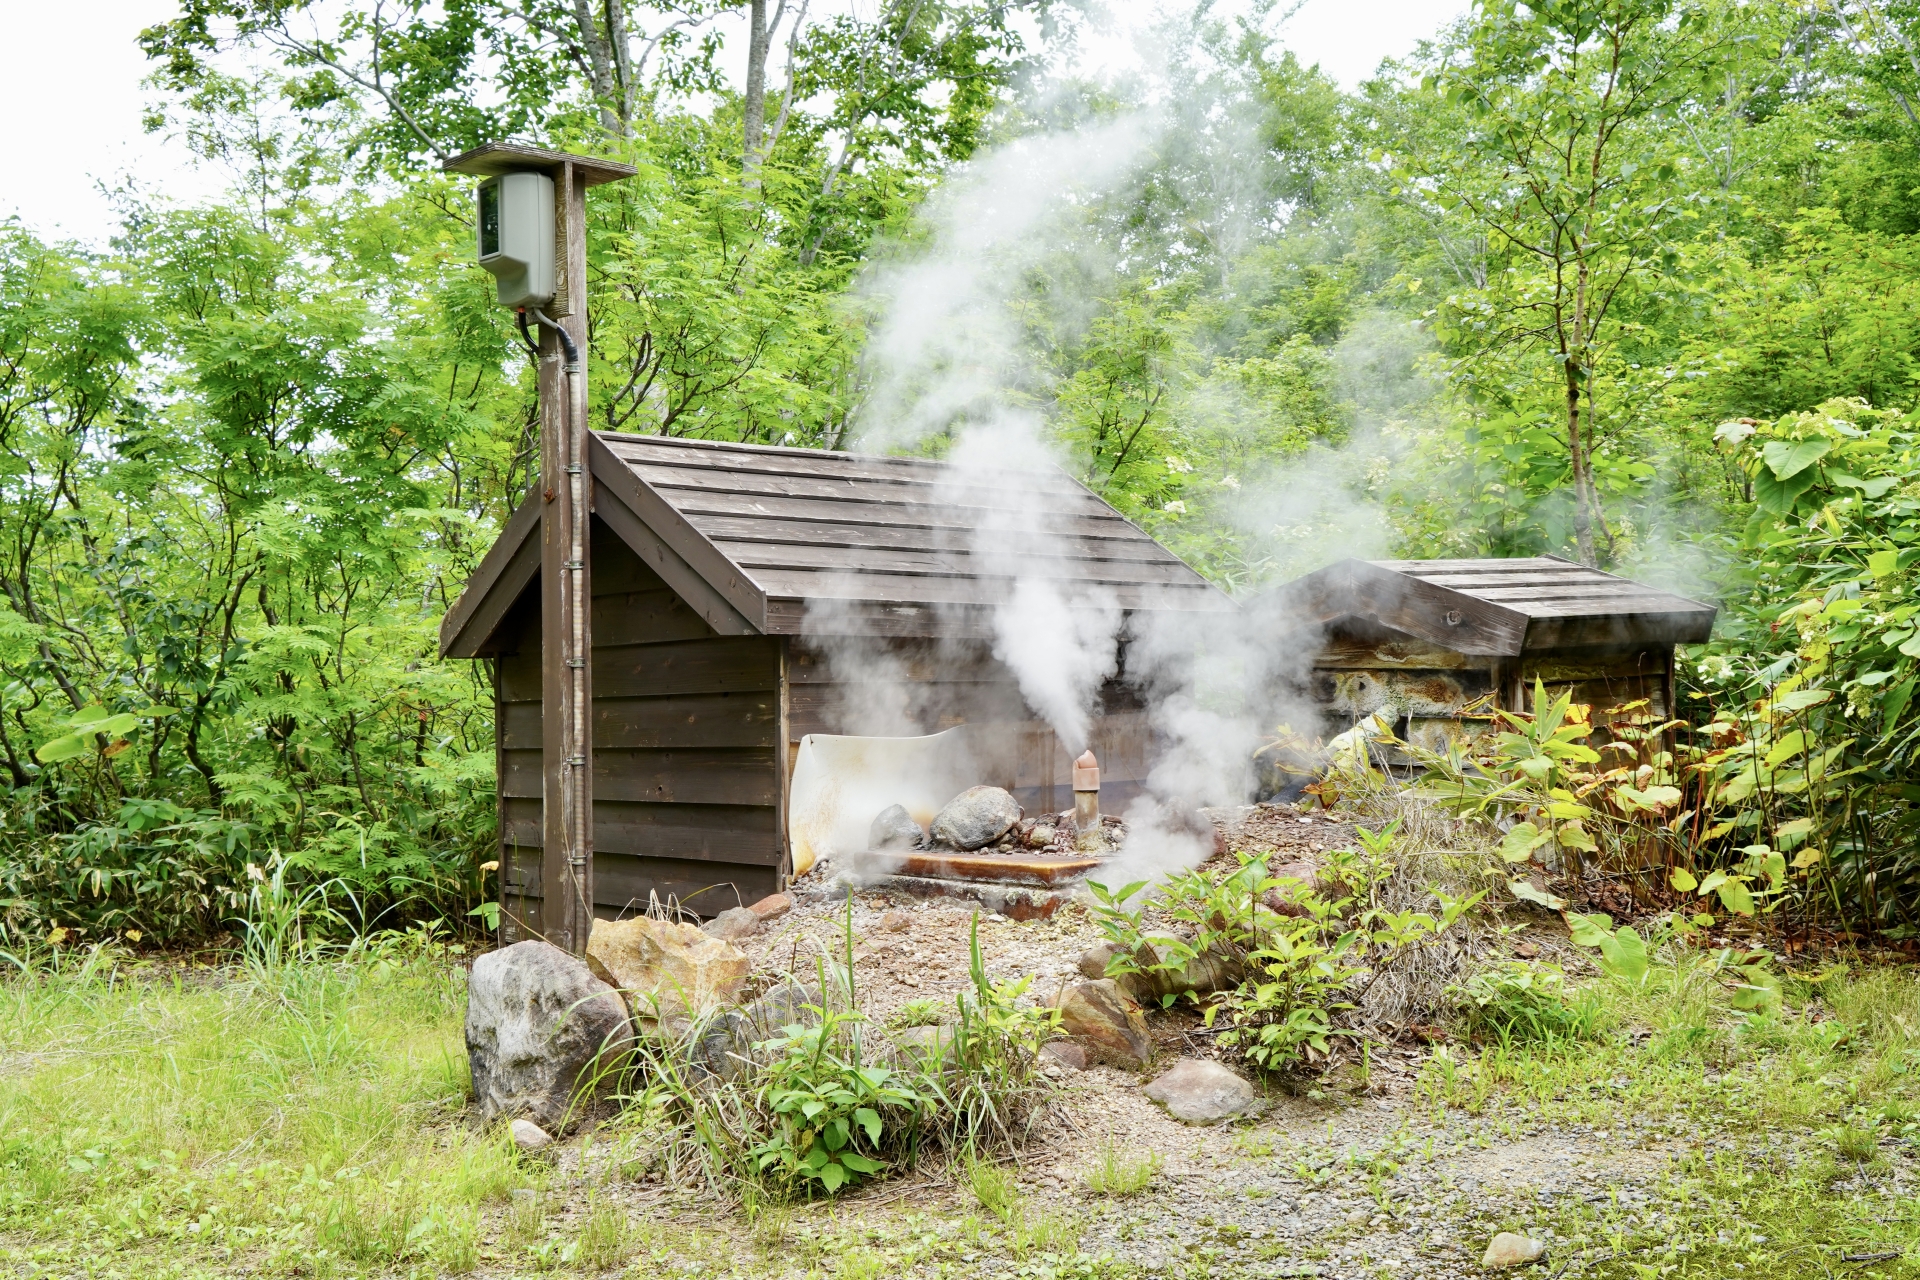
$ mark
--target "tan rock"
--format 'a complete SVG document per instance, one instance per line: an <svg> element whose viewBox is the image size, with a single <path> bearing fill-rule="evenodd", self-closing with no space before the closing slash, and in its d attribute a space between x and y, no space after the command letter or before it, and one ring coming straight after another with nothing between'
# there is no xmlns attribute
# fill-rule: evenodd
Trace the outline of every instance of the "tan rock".
<svg viewBox="0 0 1920 1280"><path fill-rule="evenodd" d="M641 918L617 922L595 920L587 951L587 962L594 975L620 989L634 1011L636 1022L643 1032L663 1031L676 1035L686 1031L693 1018L734 1000L749 973L750 959L730 942L711 937L692 925Z"/></svg>
<svg viewBox="0 0 1920 1280"><path fill-rule="evenodd" d="M1546 1247L1543 1242L1513 1233L1501 1232L1494 1236L1483 1258L1482 1266L1488 1270L1508 1269L1526 1265L1536 1261L1544 1255Z"/></svg>
<svg viewBox="0 0 1920 1280"><path fill-rule="evenodd" d="M1110 978L1076 984L1062 995L1059 1005L1062 1029L1086 1042L1096 1053L1130 1064L1144 1064L1152 1057L1152 1045L1140 1007Z"/></svg>
<svg viewBox="0 0 1920 1280"><path fill-rule="evenodd" d="M1058 1040L1050 1042L1043 1046L1040 1052L1043 1059L1056 1063L1065 1068L1076 1071L1085 1070L1089 1064L1085 1046L1071 1041Z"/></svg>
<svg viewBox="0 0 1920 1280"><path fill-rule="evenodd" d="M789 913L793 907L793 900L788 894L781 893L768 896L750 905L747 909L751 911L764 922L779 918Z"/></svg>
<svg viewBox="0 0 1920 1280"><path fill-rule="evenodd" d="M536 1154L551 1146L553 1139L545 1130L531 1121L524 1119L515 1119L510 1126L511 1138L516 1148L526 1154Z"/></svg>

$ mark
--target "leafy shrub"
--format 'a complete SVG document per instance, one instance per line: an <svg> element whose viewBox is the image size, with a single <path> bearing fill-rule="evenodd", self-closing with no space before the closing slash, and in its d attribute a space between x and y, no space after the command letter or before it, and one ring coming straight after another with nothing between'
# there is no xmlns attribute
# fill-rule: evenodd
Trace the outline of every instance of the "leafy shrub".
<svg viewBox="0 0 1920 1280"><path fill-rule="evenodd" d="M1376 832L1357 829L1359 847L1330 854L1315 886L1270 875L1266 858L1242 852L1231 869L1196 869L1171 878L1151 897L1143 881L1114 890L1094 884L1095 911L1114 950L1108 973L1180 978L1234 976L1221 990L1201 999L1207 1024L1226 1023L1218 1043L1233 1047L1257 1067L1272 1071L1329 1056L1342 1012L1351 1009L1364 990L1413 953L1453 928L1481 895L1458 899L1432 889L1437 911L1393 910L1380 900L1379 888L1394 871L1393 847L1397 823ZM1183 930L1177 938L1150 931L1145 920L1150 909Z"/></svg>
<svg viewBox="0 0 1920 1280"><path fill-rule="evenodd" d="M1586 1038L1594 1032L1598 1010L1596 998L1590 993L1575 993L1568 988L1563 974L1557 967L1547 964L1515 960L1479 971L1449 991L1463 1011L1470 1035L1493 1038L1504 1044L1523 1042L1556 1043Z"/></svg>
<svg viewBox="0 0 1920 1280"><path fill-rule="evenodd" d="M1044 1102L1046 1083L1037 1070L1039 1049L1055 1032L1055 1011L1023 1002L1031 977L995 982L986 975L975 921L970 943L972 990L956 997L934 1052L897 1042L869 1018L859 1005L850 915L841 957L820 956L815 969L819 998L775 1034L750 1046L740 1075L726 1081L706 1074L691 1057L701 1029L686 1042L644 1048L646 1086L629 1113L646 1120L669 1114L668 1144L695 1157L710 1179L755 1200L827 1196L893 1169L910 1167L930 1148L978 1155L1022 1140Z"/></svg>

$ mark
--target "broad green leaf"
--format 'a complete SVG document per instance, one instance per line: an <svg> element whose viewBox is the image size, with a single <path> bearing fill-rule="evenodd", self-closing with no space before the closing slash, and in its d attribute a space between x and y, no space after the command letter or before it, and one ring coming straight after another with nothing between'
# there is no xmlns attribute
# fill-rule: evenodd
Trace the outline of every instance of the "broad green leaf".
<svg viewBox="0 0 1920 1280"><path fill-rule="evenodd" d="M1509 881L1509 888L1517 899L1533 903L1554 911L1564 911L1568 904L1564 899L1536 887L1524 878L1516 878Z"/></svg>
<svg viewBox="0 0 1920 1280"><path fill-rule="evenodd" d="M1631 928L1623 927L1600 941L1603 966L1616 975L1629 981L1637 983L1644 979L1649 969L1649 960L1644 940Z"/></svg>
<svg viewBox="0 0 1920 1280"><path fill-rule="evenodd" d="M1603 913L1582 914L1570 913L1565 917L1569 926L1571 940L1577 945L1588 947L1597 947L1602 936L1610 935L1612 928L1611 917Z"/></svg>
<svg viewBox="0 0 1920 1280"><path fill-rule="evenodd" d="M1790 480L1780 481L1767 469L1762 467L1754 477L1753 490L1756 505L1769 514L1778 517L1786 517L1792 514L1798 501L1812 486L1815 476L1813 471L1803 471Z"/></svg>
<svg viewBox="0 0 1920 1280"><path fill-rule="evenodd" d="M46 764L56 763L83 755L92 749L92 734L88 732L64 735L48 741L35 751L35 758Z"/></svg>
<svg viewBox="0 0 1920 1280"><path fill-rule="evenodd" d="M1575 849L1584 852L1595 852L1597 847L1591 836L1583 827L1576 823L1568 823L1557 828L1555 834L1559 842L1563 847Z"/></svg>
<svg viewBox="0 0 1920 1280"><path fill-rule="evenodd" d="M1617 795L1626 802L1630 809L1659 813L1680 803L1683 797L1681 790L1671 786L1655 786L1640 790L1623 784L1615 789Z"/></svg>
<svg viewBox="0 0 1920 1280"><path fill-rule="evenodd" d="M1505 861L1516 863L1529 861L1533 850L1551 839L1551 834L1542 832L1532 823L1523 821L1515 825L1504 837L1499 848L1500 855Z"/></svg>
<svg viewBox="0 0 1920 1280"><path fill-rule="evenodd" d="M1787 481L1800 475L1830 452L1833 444L1822 436L1799 441L1771 441L1763 446L1762 456L1768 470L1780 481Z"/></svg>
<svg viewBox="0 0 1920 1280"><path fill-rule="evenodd" d="M1670 885L1676 892L1687 893L1695 891L1698 886L1698 881L1691 872L1683 868L1675 868L1670 877Z"/></svg>
<svg viewBox="0 0 1920 1280"><path fill-rule="evenodd" d="M1763 762L1769 767L1776 767L1781 763L1801 753L1806 746L1806 737L1802 730L1795 729L1782 736L1766 754Z"/></svg>
<svg viewBox="0 0 1920 1280"><path fill-rule="evenodd" d="M1736 878L1728 878L1716 888L1721 902L1728 911L1741 915L1750 916L1754 914L1754 903L1750 892L1744 883Z"/></svg>
<svg viewBox="0 0 1920 1280"><path fill-rule="evenodd" d="M1868 572L1875 578L1884 578L1896 571L1899 555L1898 548L1875 552L1867 557Z"/></svg>
<svg viewBox="0 0 1920 1280"><path fill-rule="evenodd" d="M1805 839L1814 829L1814 820L1809 817L1801 817L1775 827L1773 838L1773 846L1783 849L1790 849Z"/></svg>

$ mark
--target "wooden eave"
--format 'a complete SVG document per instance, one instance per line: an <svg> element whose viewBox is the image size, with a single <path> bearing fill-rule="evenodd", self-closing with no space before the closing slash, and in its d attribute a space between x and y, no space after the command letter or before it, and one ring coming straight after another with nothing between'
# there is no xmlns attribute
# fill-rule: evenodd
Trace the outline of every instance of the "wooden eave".
<svg viewBox="0 0 1920 1280"><path fill-rule="evenodd" d="M633 166L614 161L507 142L491 142L443 161L442 171L484 177L516 172L539 172L554 176L571 164L581 186L590 187L633 176L639 171Z"/></svg>
<svg viewBox="0 0 1920 1280"><path fill-rule="evenodd" d="M1355 617L1469 655L1501 657L1564 649L1621 648L1703 642L1710 636L1716 608L1554 556L1506 560L1386 561L1345 560L1281 587L1266 604L1323 625Z"/></svg>
<svg viewBox="0 0 1920 1280"><path fill-rule="evenodd" d="M945 464L929 460L595 433L588 444L594 514L721 634L991 635L993 610L1023 577L1049 577L1128 612L1234 610L1229 598L1083 486L1061 473L960 486ZM493 632L539 573L539 495L522 504L441 625L442 655L471 658L488 652ZM1005 547L992 555L976 552L984 528Z"/></svg>

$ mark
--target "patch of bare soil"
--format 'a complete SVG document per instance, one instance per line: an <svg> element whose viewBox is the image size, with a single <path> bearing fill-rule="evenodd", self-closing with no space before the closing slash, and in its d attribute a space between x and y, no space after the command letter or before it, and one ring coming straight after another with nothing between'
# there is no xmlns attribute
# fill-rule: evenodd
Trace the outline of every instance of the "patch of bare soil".
<svg viewBox="0 0 1920 1280"><path fill-rule="evenodd" d="M1326 812L1288 804L1261 804L1204 811L1224 837L1228 849L1273 854L1276 867L1292 862L1315 860L1315 856L1352 845L1353 820L1337 811Z"/></svg>

